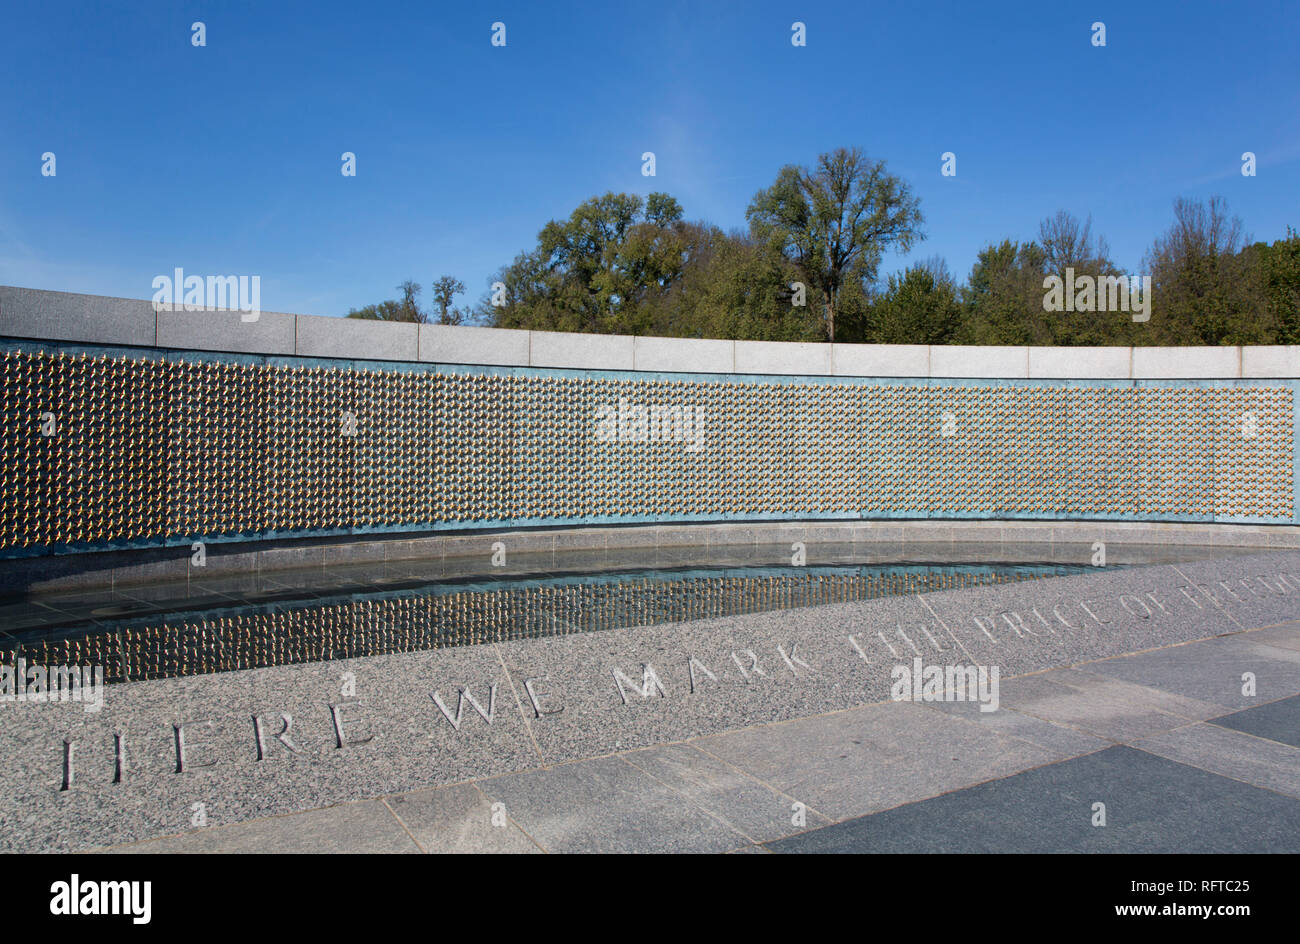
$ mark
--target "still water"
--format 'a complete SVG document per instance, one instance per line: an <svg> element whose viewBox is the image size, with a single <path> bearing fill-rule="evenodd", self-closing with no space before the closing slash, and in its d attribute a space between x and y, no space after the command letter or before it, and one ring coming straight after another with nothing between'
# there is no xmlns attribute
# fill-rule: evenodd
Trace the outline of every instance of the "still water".
<svg viewBox="0 0 1300 944"><path fill-rule="evenodd" d="M332 585L261 584L254 590L197 593L178 598L161 594L117 595L109 601L92 595L11 608L9 630L0 639L0 663L24 658L29 665L102 665L107 681L144 680L505 641L764 612L1053 577L1089 570L1088 566L1068 564L966 564L902 563L792 567L746 566L635 568L610 572L487 576L482 574L423 580L417 575L373 575L367 580L335 580Z"/></svg>

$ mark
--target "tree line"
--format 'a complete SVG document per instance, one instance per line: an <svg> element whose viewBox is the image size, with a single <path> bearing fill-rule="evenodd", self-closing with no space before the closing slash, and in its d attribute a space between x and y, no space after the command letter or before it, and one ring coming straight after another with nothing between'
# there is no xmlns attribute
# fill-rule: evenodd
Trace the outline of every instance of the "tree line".
<svg viewBox="0 0 1300 944"><path fill-rule="evenodd" d="M1150 320L1136 321L1126 312L1047 311L1044 301L1049 276L1124 277L1091 223L1062 210L1040 222L1036 238L1024 242L1008 239L983 247L965 281L958 282L941 258L931 257L881 279L880 268L888 252L906 253L926 237L919 201L909 184L854 147L824 153L813 167L789 165L752 198L746 213L747 228L726 231L706 221L687 221L678 201L666 193L608 193L585 200L567 219L549 221L534 245L492 276L492 289L473 307L453 304L466 287L454 277L442 275L431 285L432 308L421 307L417 282L398 285L402 297L350 312L348 317L562 331L730 339L940 344L1142 345L1300 344L1300 234L1288 227L1285 239L1251 243L1222 198L1175 200L1171 227L1155 239L1143 258L1143 275L1151 277Z"/></svg>

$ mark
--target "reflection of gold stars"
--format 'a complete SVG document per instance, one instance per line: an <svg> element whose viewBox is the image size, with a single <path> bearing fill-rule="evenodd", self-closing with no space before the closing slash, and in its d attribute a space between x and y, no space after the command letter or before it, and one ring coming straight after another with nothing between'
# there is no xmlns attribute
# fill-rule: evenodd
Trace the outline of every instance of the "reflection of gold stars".
<svg viewBox="0 0 1300 944"><path fill-rule="evenodd" d="M107 681L152 679L542 637L577 631L597 631L648 622L673 622L964 587L1025 578L985 572L929 570L902 574L806 573L788 576L731 575L681 578L663 581L635 578L619 583L585 581L306 605L298 604L233 615L139 623L117 630L24 646L24 655L31 664L103 664Z"/></svg>

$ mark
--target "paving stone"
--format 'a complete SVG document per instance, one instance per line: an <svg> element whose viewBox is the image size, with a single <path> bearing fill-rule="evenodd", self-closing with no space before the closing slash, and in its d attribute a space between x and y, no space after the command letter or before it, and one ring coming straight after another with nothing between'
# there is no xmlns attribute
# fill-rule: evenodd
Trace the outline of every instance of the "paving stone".
<svg viewBox="0 0 1300 944"><path fill-rule="evenodd" d="M750 725L806 716L887 699L892 668L902 657L901 640L893 654L882 641L904 615L914 622L922 613L914 599L890 598L863 604L846 604L506 643L498 646L513 676L526 693L529 684L552 695L525 701L532 731L548 764L676 741Z"/></svg>
<svg viewBox="0 0 1300 944"><path fill-rule="evenodd" d="M1279 742L1294 747L1300 747L1300 697L1292 697L1256 706L1213 720L1214 724L1246 733L1256 737Z"/></svg>
<svg viewBox="0 0 1300 944"><path fill-rule="evenodd" d="M490 779L478 785L491 800L504 803L509 816L548 852L727 852L744 844L746 838L634 766L617 757L605 757Z"/></svg>
<svg viewBox="0 0 1300 944"><path fill-rule="evenodd" d="M1064 669L1010 680L1001 684L1001 703L1003 707L1115 741L1129 741L1224 713L1220 706L1082 671Z"/></svg>
<svg viewBox="0 0 1300 944"><path fill-rule="evenodd" d="M100 850L111 853L224 854L274 853L278 854L417 853L421 850L383 803L372 801L338 806L285 816L251 821L230 826L197 830L176 836Z"/></svg>
<svg viewBox="0 0 1300 944"><path fill-rule="evenodd" d="M1002 706L991 712L982 712L977 701L957 702L927 702L924 706L967 722L978 723L997 733L1021 739L1066 756L1075 756L1110 747L1111 742L1062 725L1055 724Z"/></svg>
<svg viewBox="0 0 1300 944"><path fill-rule="evenodd" d="M829 824L830 820L813 810L796 809L792 799L734 767L688 744L673 744L632 752L623 756L626 761L677 792L755 842L776 838L816 826ZM803 826L795 822L796 816L804 821Z"/></svg>
<svg viewBox="0 0 1300 944"><path fill-rule="evenodd" d="M943 715L912 703L889 703L703 738L699 742L700 748L746 771L823 814L837 820L895 806L1036 766L1065 755L970 724L958 725Z"/></svg>
<svg viewBox="0 0 1300 944"><path fill-rule="evenodd" d="M1300 650L1300 623L1293 622L1279 626L1252 631L1246 634L1246 638L1258 643L1281 648Z"/></svg>
<svg viewBox="0 0 1300 944"><path fill-rule="evenodd" d="M1272 700L1300 693L1300 651L1265 645L1253 634L1242 634L1180 645L1151 652L1135 654L1091 664L1086 667L1089 672L1232 708L1244 707L1258 703L1259 699ZM1243 674L1254 673L1256 694L1252 696L1243 693Z"/></svg>
<svg viewBox="0 0 1300 944"><path fill-rule="evenodd" d="M771 843L767 847L775 852L924 853L1293 853L1300 851L1300 801L1124 746L1116 747ZM1097 802L1105 804L1106 826L1092 826Z"/></svg>
<svg viewBox="0 0 1300 944"><path fill-rule="evenodd" d="M476 787L468 783L392 796L386 800L390 809L423 850L430 853L537 853L541 851L502 811L495 816L490 800Z"/></svg>
<svg viewBox="0 0 1300 944"><path fill-rule="evenodd" d="M1166 758L1206 770L1219 775L1300 798L1300 747L1260 738L1215 723L1207 724L1202 723L1181 728L1135 742L1134 746Z"/></svg>
<svg viewBox="0 0 1300 944"><path fill-rule="evenodd" d="M349 795L379 796L537 766L540 760L520 708L512 681L507 676L494 646L482 645L313 663L293 667L291 676L283 667L250 672L254 711L263 719L267 757L259 765L268 783L290 788L307 806L317 806ZM299 752L287 751L275 739L286 713L293 718ZM339 748L336 719L344 725L344 745Z"/></svg>
<svg viewBox="0 0 1300 944"><path fill-rule="evenodd" d="M1168 658L1153 654L1105 663L1082 674L1013 679L1016 673L1070 665L1239 629L1226 610L1172 566L1158 566L722 618L332 661L111 686L103 713L1 706L0 848L54 851L133 841L187 830L199 802L213 827L552 765L875 705L887 711L893 672L916 659L944 667L971 662L1000 668L1003 710L962 722L963 708L900 706L939 727L911 720L902 727L977 756L978 776L989 776L1097 748L1094 738L1142 738L1240 706L1225 695L1201 698L1208 674L1242 666L1258 673L1261 695L1299 692L1300 649L1287 647L1286 627L1214 641L1223 661L1170 672ZM897 790L868 779L866 801L844 797L859 750L831 757L825 793L853 812L972 782L957 762L899 766ZM751 797L739 796L718 814L745 831ZM65 737L74 741L74 789L62 791ZM175 724L183 724L191 763L177 774ZM352 579L342 567L332 581L308 590L323 595ZM123 776L114 783L118 734L124 746ZM420 561L393 561L421 580ZM817 811L838 817L802 795L789 794ZM788 788L739 763L781 793ZM463 576L482 581L482 561ZM710 780L693 785L704 804ZM532 565L533 554L519 552L513 563ZM1274 555L1267 562L1284 570L1292 564ZM336 718L347 732L340 748Z"/></svg>

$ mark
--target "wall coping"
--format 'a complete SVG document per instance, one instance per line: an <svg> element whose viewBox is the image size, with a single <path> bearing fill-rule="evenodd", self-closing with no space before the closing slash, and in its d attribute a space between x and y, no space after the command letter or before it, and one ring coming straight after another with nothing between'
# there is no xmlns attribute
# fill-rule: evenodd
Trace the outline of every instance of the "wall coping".
<svg viewBox="0 0 1300 944"><path fill-rule="evenodd" d="M1215 379L1300 378L1300 346L1138 347L946 346L781 342L583 334L464 326L418 325L351 320L322 316L263 311L256 322L243 322L236 310L155 311L150 301L0 285L0 337L202 351L476 365L723 374L812 375L866 377L1042 379Z"/></svg>

